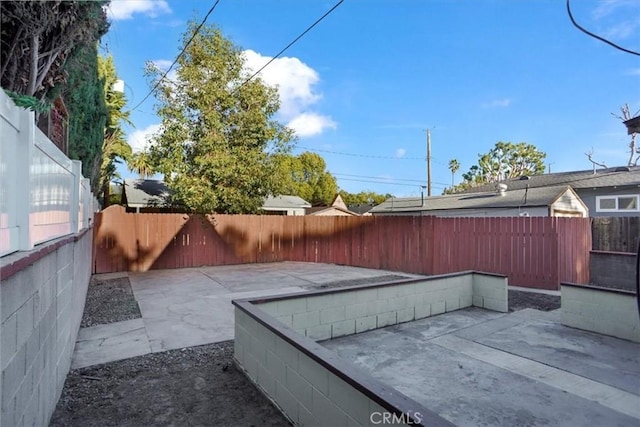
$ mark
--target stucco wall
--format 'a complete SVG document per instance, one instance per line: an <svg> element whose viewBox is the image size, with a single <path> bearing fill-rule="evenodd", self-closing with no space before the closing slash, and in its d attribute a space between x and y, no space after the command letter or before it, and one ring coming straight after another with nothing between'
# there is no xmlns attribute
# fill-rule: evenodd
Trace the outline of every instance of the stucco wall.
<svg viewBox="0 0 640 427"><path fill-rule="evenodd" d="M47 425L54 410L70 367L75 342L84 307L86 294L91 272L92 234L90 230L85 230L78 235L59 239L36 247L33 251L16 253L2 258L0 262L1 273L0 292L0 340L1 344L0 365L2 372L0 383L2 394L0 426L27 425Z"/></svg>
<svg viewBox="0 0 640 427"><path fill-rule="evenodd" d="M561 284L561 299L562 323L568 326L634 341L640 343L640 320L635 293L619 290L582 285Z"/></svg>

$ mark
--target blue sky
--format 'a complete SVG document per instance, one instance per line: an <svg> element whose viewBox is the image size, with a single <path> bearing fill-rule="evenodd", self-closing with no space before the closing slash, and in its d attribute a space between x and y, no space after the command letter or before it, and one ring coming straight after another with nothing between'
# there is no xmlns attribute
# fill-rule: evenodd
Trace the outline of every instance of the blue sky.
<svg viewBox="0 0 640 427"><path fill-rule="evenodd" d="M546 161L554 172L591 168L584 153L593 150L593 158L610 166L627 164L629 138L620 120L611 115L628 102L633 114L640 109L640 58L615 49L578 31L571 23L562 0L346 0L337 9L263 72L265 82L280 86L281 108L277 119L295 129L299 138L294 154L310 149L322 155L341 188L351 192L368 190L399 195L418 195L426 180L426 129L431 129L433 195L452 183L448 160L456 158L462 165L455 182L461 181L461 173L477 162L478 154L487 152L497 141L528 142L547 153ZM113 0L110 7L111 29L102 41L103 51L112 54L131 107L139 103L150 89L143 73L146 60L167 67L178 54L188 19L202 20L214 0ZM245 50L249 67L256 70L336 3L323 0L221 0L207 23L218 25L228 37ZM573 15L582 26L626 48L640 51L640 4L635 0L572 0ZM136 128L127 129L130 142L138 150L160 122L153 109L152 97L130 115ZM121 167L123 177L134 176Z"/></svg>

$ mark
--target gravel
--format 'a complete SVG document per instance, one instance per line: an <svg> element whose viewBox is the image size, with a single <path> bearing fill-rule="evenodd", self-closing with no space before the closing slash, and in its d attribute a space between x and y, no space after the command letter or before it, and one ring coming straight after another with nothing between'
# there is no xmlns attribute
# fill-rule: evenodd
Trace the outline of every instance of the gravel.
<svg viewBox="0 0 640 427"><path fill-rule="evenodd" d="M124 277L109 279L97 279L95 275L91 280L89 286L85 305L85 309L81 323L81 328L140 318L142 317L140 311L137 301L135 299L128 277Z"/></svg>
<svg viewBox="0 0 640 427"><path fill-rule="evenodd" d="M561 308L560 307L560 296L559 296L523 291L508 290L508 301L509 311L517 311L528 308L544 311L549 311Z"/></svg>

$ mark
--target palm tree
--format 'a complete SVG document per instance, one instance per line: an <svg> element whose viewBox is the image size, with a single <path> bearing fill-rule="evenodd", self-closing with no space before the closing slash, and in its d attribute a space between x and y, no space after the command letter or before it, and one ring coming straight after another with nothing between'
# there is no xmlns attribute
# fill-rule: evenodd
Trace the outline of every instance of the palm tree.
<svg viewBox="0 0 640 427"><path fill-rule="evenodd" d="M155 171L148 151L141 151L143 152L134 153L128 162L128 166L131 171L136 173L142 178L147 178L154 175Z"/></svg>
<svg viewBox="0 0 640 427"><path fill-rule="evenodd" d="M452 174L452 188L454 185L454 181L455 173L459 170L460 166L460 164L457 159L454 159L450 160L448 167Z"/></svg>

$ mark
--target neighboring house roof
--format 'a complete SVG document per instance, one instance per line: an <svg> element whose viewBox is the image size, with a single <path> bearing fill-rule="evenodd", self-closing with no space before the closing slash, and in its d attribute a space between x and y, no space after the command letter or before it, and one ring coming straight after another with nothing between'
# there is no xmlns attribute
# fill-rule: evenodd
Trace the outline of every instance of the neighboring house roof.
<svg viewBox="0 0 640 427"><path fill-rule="evenodd" d="M366 213L370 211L375 205L373 204L360 204L356 205L348 205L348 209L353 212L357 213L361 215Z"/></svg>
<svg viewBox="0 0 640 427"><path fill-rule="evenodd" d="M370 213L407 212L417 212L462 209L493 209L539 207L550 206L554 201L568 190L573 192L569 186L555 186L535 188L511 189L500 195L497 191L469 193L462 193L424 198L424 205L421 197L403 198L392 198L371 209Z"/></svg>
<svg viewBox="0 0 640 427"><path fill-rule="evenodd" d="M617 187L628 186L640 186L640 166L633 166L631 167L615 167L603 169L588 170L554 173L530 176L528 179L520 178L514 178L500 181L507 186L508 190L517 189L531 188L562 185L569 185L576 190L591 188ZM471 193L487 191L494 191L496 183L491 183L480 186L471 188L465 191L465 193Z"/></svg>
<svg viewBox="0 0 640 427"><path fill-rule="evenodd" d="M347 215L358 216L359 214L355 212L349 210L343 200L338 193L334 198L330 206L317 206L306 209L306 215L331 215L332 212L340 212Z"/></svg>
<svg viewBox="0 0 640 427"><path fill-rule="evenodd" d="M278 196L271 196L267 197L263 205L263 209L270 210L280 210L300 208L310 208L311 204L305 200L297 196L283 195Z"/></svg>
<svg viewBox="0 0 640 427"><path fill-rule="evenodd" d="M318 216L324 214L326 215L332 212L338 211L348 215L356 216L360 215L357 213L349 210L334 206L320 206L316 207L306 208L306 215L316 215Z"/></svg>
<svg viewBox="0 0 640 427"><path fill-rule="evenodd" d="M164 182L159 180L139 179L125 179L123 190L126 198L127 206L132 208L155 207L160 207L167 206L167 199L170 193L169 189Z"/></svg>

